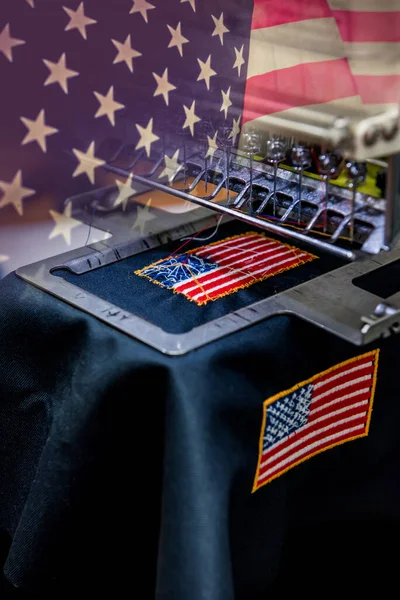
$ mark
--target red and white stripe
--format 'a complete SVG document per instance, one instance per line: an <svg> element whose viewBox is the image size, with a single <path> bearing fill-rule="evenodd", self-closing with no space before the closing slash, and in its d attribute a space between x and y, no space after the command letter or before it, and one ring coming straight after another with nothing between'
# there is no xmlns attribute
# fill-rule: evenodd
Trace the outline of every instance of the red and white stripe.
<svg viewBox="0 0 400 600"><path fill-rule="evenodd" d="M352 75L356 84L358 93L363 103L369 105L392 103L400 103L400 0L345 0L328 0L343 40Z"/></svg>
<svg viewBox="0 0 400 600"><path fill-rule="evenodd" d="M368 417L373 387L375 369L377 365L375 353L369 353L352 362L341 364L329 372L316 377L312 383L312 397L307 424L285 438L263 451L260 459L256 483L256 487L259 487L312 455L320 452L332 446L367 433ZM268 416L265 425L268 426ZM268 415L268 405L266 409Z"/></svg>
<svg viewBox="0 0 400 600"><path fill-rule="evenodd" d="M326 113L336 112L336 103L339 101L350 106L400 102L400 0L322 0L300 0L285 3L280 0L255 0L251 30L247 77L242 124L250 122L262 127L267 116L285 111L285 118L296 118L299 107L323 106Z"/></svg>
<svg viewBox="0 0 400 600"><path fill-rule="evenodd" d="M224 242L203 247L193 254L216 262L216 268L198 277L193 277L183 282L176 284L175 290L185 295L199 304L215 299L273 275L285 269L290 269L315 258L314 256L297 248L286 245L258 234L246 234Z"/></svg>

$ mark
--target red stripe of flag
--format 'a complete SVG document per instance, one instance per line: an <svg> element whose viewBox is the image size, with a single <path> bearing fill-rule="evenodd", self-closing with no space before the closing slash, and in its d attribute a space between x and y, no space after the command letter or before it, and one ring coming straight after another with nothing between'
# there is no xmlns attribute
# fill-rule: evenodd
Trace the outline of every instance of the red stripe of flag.
<svg viewBox="0 0 400 600"><path fill-rule="evenodd" d="M354 75L354 79L358 89L358 92L362 100L366 104L393 103L400 103L400 74L394 74L392 75Z"/></svg>
<svg viewBox="0 0 400 600"><path fill-rule="evenodd" d="M332 16L332 12L328 5L326 0L294 0L287 2L280 0L254 0L254 8L251 28L252 30L280 25L292 22L318 18L326 18Z"/></svg>
<svg viewBox="0 0 400 600"><path fill-rule="evenodd" d="M400 42L400 11L387 12L375 11L368 12L360 11L333 10L332 13L337 23L343 41L348 42Z"/></svg>
<svg viewBox="0 0 400 600"><path fill-rule="evenodd" d="M337 59L333 60L311 63L306 63L252 77L247 80L243 114L243 124L259 117L292 108L297 107L323 103L343 98L355 96L359 93L350 71L347 59Z"/></svg>

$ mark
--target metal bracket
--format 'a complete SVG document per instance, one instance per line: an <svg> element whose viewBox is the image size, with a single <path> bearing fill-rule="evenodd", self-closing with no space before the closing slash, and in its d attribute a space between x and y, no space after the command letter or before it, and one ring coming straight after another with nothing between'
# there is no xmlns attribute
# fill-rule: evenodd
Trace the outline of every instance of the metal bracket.
<svg viewBox="0 0 400 600"><path fill-rule="evenodd" d="M400 332L400 309L385 303L379 303L372 314L366 317L365 316L361 317L361 320L364 324L361 329L362 335L366 338L372 338L372 340L378 337L389 337L389 336Z"/></svg>

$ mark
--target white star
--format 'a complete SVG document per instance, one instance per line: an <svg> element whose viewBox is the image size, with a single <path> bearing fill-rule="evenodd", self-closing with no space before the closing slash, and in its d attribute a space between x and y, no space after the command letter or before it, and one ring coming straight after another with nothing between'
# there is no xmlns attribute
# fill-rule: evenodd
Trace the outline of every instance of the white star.
<svg viewBox="0 0 400 600"><path fill-rule="evenodd" d="M143 55L132 48L131 43L131 37L129 34L123 44L115 40L111 40L114 45L117 49L118 53L113 63L114 64L121 62L125 62L130 71L133 72L133 66L132 59Z"/></svg>
<svg viewBox="0 0 400 600"><path fill-rule="evenodd" d="M93 141L89 146L86 153L80 151L76 149L73 149L74 154L78 159L79 163L73 174L73 178L81 174L86 174L93 185L95 181L95 169L104 164L106 161L96 158L94 154L95 148L95 142Z"/></svg>
<svg viewBox="0 0 400 600"><path fill-rule="evenodd" d="M159 139L158 135L153 134L153 118L151 118L146 128L144 128L136 123L136 127L140 135L140 139L135 149L145 148L147 156L149 157L151 152L151 144Z"/></svg>
<svg viewBox="0 0 400 600"><path fill-rule="evenodd" d="M74 10L67 7L63 7L64 11L67 13L70 18L70 22L66 25L65 31L76 29L81 33L82 36L86 41L87 37L86 27L92 24L98 23L97 21L89 17L84 14L84 5L82 1L75 12Z"/></svg>
<svg viewBox="0 0 400 600"><path fill-rule="evenodd" d="M215 152L218 148L217 141L217 133L216 131L213 137L211 137L207 135L208 149L206 154L206 158L210 157L213 158Z"/></svg>
<svg viewBox="0 0 400 600"><path fill-rule="evenodd" d="M12 50L13 48L26 43L25 41L14 38L11 37L9 24L7 23L4 28L0 34L0 50L9 61L13 63L13 57Z"/></svg>
<svg viewBox="0 0 400 600"><path fill-rule="evenodd" d="M193 101L191 106L190 109L185 106L183 106L185 113L185 121L182 127L182 129L189 127L192 136L194 136L194 124L202 120L196 115L195 114L195 101Z"/></svg>
<svg viewBox="0 0 400 600"><path fill-rule="evenodd" d="M114 180L118 188L118 195L114 203L113 207L118 207L116 206L122 205L123 211L125 211L127 206L128 201L137 191L131 187L131 179L132 175L130 175L124 183L119 180Z"/></svg>
<svg viewBox="0 0 400 600"><path fill-rule="evenodd" d="M210 79L211 77L216 75L217 74L211 67L211 56L210 54L206 62L204 62L199 59L196 60L198 61L200 68L200 73L197 79L197 81L205 80L206 85L208 90L210 89Z"/></svg>
<svg viewBox="0 0 400 600"><path fill-rule="evenodd" d="M22 172L20 169L11 182L0 181L0 188L4 193L3 197L0 201L0 208L10 204L14 206L20 216L23 216L23 199L35 194L35 190L23 187L22 180Z"/></svg>
<svg viewBox="0 0 400 600"><path fill-rule="evenodd" d="M230 133L228 137L228 139L232 139L234 144L236 140L236 138L239 134L240 133L240 129L239 124L241 118L240 116L236 119L233 118L233 121L232 130Z"/></svg>
<svg viewBox="0 0 400 600"><path fill-rule="evenodd" d="M212 36L218 35L220 39L221 45L223 45L223 36L224 34L229 32L229 29L227 29L223 22L223 14L222 12L219 18L220 19L218 19L212 15L211 15L215 25L215 28L212 34Z"/></svg>
<svg viewBox="0 0 400 600"><path fill-rule="evenodd" d="M39 113L35 121L21 116L21 120L28 129L28 132L25 137L21 144L22 145L32 142L37 142L40 147L45 154L47 149L46 137L54 134L58 132L58 129L45 125L45 112L43 108Z"/></svg>
<svg viewBox="0 0 400 600"><path fill-rule="evenodd" d="M147 204L143 207L138 206L137 211L137 217L134 224L133 223L132 229L139 228L141 235L144 235L146 226L146 222L150 221L156 218L156 215L149 212L150 205L151 205L152 200L151 198L145 203Z"/></svg>
<svg viewBox="0 0 400 600"><path fill-rule="evenodd" d="M220 112L224 111L225 117L226 120L227 116L227 115L229 107L233 105L230 99L230 95L231 87L229 87L226 93L222 89L221 92L223 100L220 110Z"/></svg>
<svg viewBox="0 0 400 600"><path fill-rule="evenodd" d="M133 5L130 14L139 13L141 14L144 19L147 24L148 22L148 18L147 11L155 8L155 6L149 3L145 0L133 0Z"/></svg>
<svg viewBox="0 0 400 600"><path fill-rule="evenodd" d="M115 127L115 112L126 107L120 103L119 103L114 100L114 89L112 85L108 92L105 96L95 91L93 92L100 104L100 107L95 115L95 119L102 116L107 116L111 124Z"/></svg>
<svg viewBox="0 0 400 600"><path fill-rule="evenodd" d="M165 167L159 176L159 180L167 176L169 183L171 183L180 170L183 168L183 165L178 162L179 156L179 150L178 148L171 158L164 154Z"/></svg>
<svg viewBox="0 0 400 600"><path fill-rule="evenodd" d="M244 46L243 44L240 50L238 50L235 46L234 49L236 57L233 67L238 69L238 75L240 78L240 73L242 65L246 62L245 61L243 57Z"/></svg>
<svg viewBox="0 0 400 600"><path fill-rule="evenodd" d="M9 260L9 256L5 255L0 255L0 264L3 263L7 262Z"/></svg>
<svg viewBox="0 0 400 600"><path fill-rule="evenodd" d="M60 235L63 236L66 243L69 247L71 244L71 231L78 226L82 225L82 222L75 219L71 217L72 207L70 201L66 206L63 213L58 212L53 210L49 210L49 212L56 224L51 232L48 237L49 241L50 240Z"/></svg>
<svg viewBox="0 0 400 600"><path fill-rule="evenodd" d="M175 30L169 25L167 25L168 28L172 37L170 42L167 48L177 47L181 57L183 56L183 44L190 41L182 35L181 30L181 22L179 22Z"/></svg>
<svg viewBox="0 0 400 600"><path fill-rule="evenodd" d="M45 86L55 83L58 83L63 91L68 95L68 79L79 75L79 73L67 68L66 63L66 56L64 52L61 56L57 64L43 58L43 62L50 71L50 74L44 83L44 87Z"/></svg>
<svg viewBox="0 0 400 600"><path fill-rule="evenodd" d="M181 3L189 2L194 12L196 12L195 1L196 0L181 0Z"/></svg>
<svg viewBox="0 0 400 600"><path fill-rule="evenodd" d="M177 88L168 81L168 68L166 68L162 76L162 77L153 72L153 76L156 80L157 84L157 88L153 95L154 97L156 96L163 95L167 107L169 103L169 98L168 93Z"/></svg>

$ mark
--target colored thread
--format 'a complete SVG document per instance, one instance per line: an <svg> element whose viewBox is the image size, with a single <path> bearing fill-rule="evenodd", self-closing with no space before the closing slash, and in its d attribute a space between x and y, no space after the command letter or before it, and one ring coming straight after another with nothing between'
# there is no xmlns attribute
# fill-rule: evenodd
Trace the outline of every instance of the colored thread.
<svg viewBox="0 0 400 600"><path fill-rule="evenodd" d="M207 241L211 239L215 236L218 231L220 224L222 220L225 215L221 215L218 219L217 225L215 229L208 237L204 238L196 238L196 241ZM187 240L191 241L193 238L194 237L190 238L182 238L181 241Z"/></svg>
<svg viewBox="0 0 400 600"><path fill-rule="evenodd" d="M204 294L205 294L207 299L210 299L207 293L204 289L204 288L198 280L193 274L190 268L187 264L183 265L186 267L194 280L200 288L203 293Z"/></svg>
<svg viewBox="0 0 400 600"><path fill-rule="evenodd" d="M166 259L161 259L163 260L167 260L171 258L176 254L183 248L192 241L197 238L197 236L210 227L210 225L218 219L219 219L219 216L217 216L210 223L205 226L194 235L192 237L188 238L182 238L186 240L188 240L187 241L170 254Z"/></svg>
<svg viewBox="0 0 400 600"><path fill-rule="evenodd" d="M87 246L90 238L92 227L93 222L96 210L99 203L99 199L96 203L95 201L93 208L89 224L89 228L87 237L86 241L84 245Z"/></svg>

